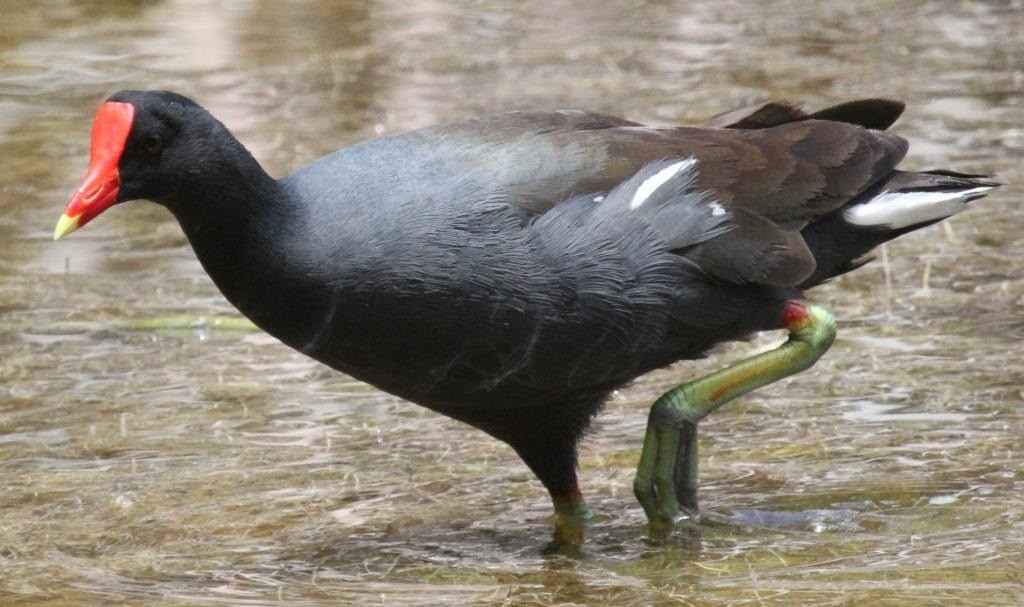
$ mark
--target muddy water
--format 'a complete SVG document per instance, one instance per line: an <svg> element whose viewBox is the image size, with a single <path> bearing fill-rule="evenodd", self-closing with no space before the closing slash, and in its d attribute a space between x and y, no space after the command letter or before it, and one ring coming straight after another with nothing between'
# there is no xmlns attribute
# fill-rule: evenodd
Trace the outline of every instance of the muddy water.
<svg viewBox="0 0 1024 607"><path fill-rule="evenodd" d="M259 605L270 604L503 605L1007 605L1024 601L1024 211L1024 3L1014 2L574 2L167 2L11 3L0 26L0 518L0 605ZM840 340L816 369L732 404L702 424L702 504L712 516L743 521L680 531L668 544L649 544L631 487L648 405L662 389L778 339L774 334L722 350L712 359L656 373L615 396L582 449L582 477L595 514L590 541L580 559L543 555L550 507L543 491L509 449L482 435L315 365L259 333L203 326L157 331L146 323L152 318L229 316L233 313L205 276L168 213L148 203L126 204L58 244L49 239L63 203L85 170L91 113L106 94L126 87L174 89L196 98L227 123L274 174L283 174L339 146L382 134L494 110L536 107L584 107L662 124L695 122L734 106L770 97L792 98L813 107L857 96L886 95L910 101L897 130L914 141L907 166L997 173L1009 186L948 223L889 245L886 258L813 293L840 318Z"/></svg>

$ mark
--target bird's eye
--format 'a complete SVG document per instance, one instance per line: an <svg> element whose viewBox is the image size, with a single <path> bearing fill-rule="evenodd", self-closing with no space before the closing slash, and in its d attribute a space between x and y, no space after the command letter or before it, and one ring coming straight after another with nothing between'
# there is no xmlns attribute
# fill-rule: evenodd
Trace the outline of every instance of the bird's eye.
<svg viewBox="0 0 1024 607"><path fill-rule="evenodd" d="M150 154L155 156L161 154L163 147L163 140L158 134L151 134L146 136L143 142L144 149Z"/></svg>

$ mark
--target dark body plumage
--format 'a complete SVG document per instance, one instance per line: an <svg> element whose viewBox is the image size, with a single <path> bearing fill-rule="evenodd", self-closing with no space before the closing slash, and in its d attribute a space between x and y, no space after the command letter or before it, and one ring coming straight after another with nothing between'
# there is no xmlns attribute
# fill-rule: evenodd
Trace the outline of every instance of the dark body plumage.
<svg viewBox="0 0 1024 607"><path fill-rule="evenodd" d="M121 167L123 200L144 197L163 203L176 215L206 271L229 300L264 330L317 360L389 392L480 428L512 445L555 496L575 489L575 446L584 428L609 392L644 373L682 359L696 359L717 343L782 326L782 307L805 289L850 269L872 247L914 227L856 226L844 219L843 211L885 190L891 180L910 192L917 186L961 191L988 185L967 176L945 173L905 174L894 170L908 144L883 130L897 118L903 105L882 100L855 102L809 116L786 104L771 104L721 117L707 128L651 128L610 116L576 111L505 113L370 141L335 152L275 182L225 128L198 105L168 92L128 92L113 96L139 108ZM132 151L150 129L166 129L182 148L167 147L154 174ZM656 176L670 175L661 186L641 197L638 192Z"/></svg>

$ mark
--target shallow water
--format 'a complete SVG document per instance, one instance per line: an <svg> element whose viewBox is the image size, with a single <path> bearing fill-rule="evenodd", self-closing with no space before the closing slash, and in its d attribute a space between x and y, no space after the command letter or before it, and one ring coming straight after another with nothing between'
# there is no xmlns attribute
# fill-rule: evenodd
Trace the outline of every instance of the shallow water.
<svg viewBox="0 0 1024 607"><path fill-rule="evenodd" d="M470 605L1006 605L1024 602L1024 211L1024 3L1014 2L605 2L266 2L14 2L0 24L0 405L0 605L219 605L319 604ZM272 173L280 175L342 145L448 119L516 107L584 107L656 123L695 123L721 111L766 98L792 98L812 108L858 96L892 96L910 103L896 130L914 141L906 166L996 173L1008 186L947 223L888 245L885 259L813 292L840 320L840 339L815 369L733 403L702 424L702 503L709 517L661 544L648 541L631 486L649 403L668 386L780 339L777 334L725 348L711 359L655 373L613 397L581 451L582 479L595 514L590 542L576 559L543 554L550 526L548 497L510 450L480 433L328 371L258 333L200 326L171 331L138 326L157 316L210 317L234 314L203 273L169 214L151 204L125 205L57 244L50 240L54 221L86 168L90 115L107 93L129 87L174 89L196 98L233 129Z"/></svg>

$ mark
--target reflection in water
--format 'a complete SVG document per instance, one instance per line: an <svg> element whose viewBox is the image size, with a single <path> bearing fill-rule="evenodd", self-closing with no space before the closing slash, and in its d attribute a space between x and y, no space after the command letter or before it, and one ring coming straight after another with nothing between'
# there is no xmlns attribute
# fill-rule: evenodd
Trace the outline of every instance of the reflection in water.
<svg viewBox="0 0 1024 607"><path fill-rule="evenodd" d="M1024 516L1019 437L1024 429L1024 245L1019 183L1024 183L1023 10L1012 2L704 2L594 3L389 1L196 3L167 2L19 3L6 10L0 38L0 240L0 544L0 604L340 604L823 604L994 605L1023 600ZM129 87L163 87L193 96L220 117L276 176L357 140L484 112L526 107L584 107L657 123L691 123L758 98L789 97L815 107L855 96L888 95L911 102L896 131L914 139L908 168L943 166L997 174L1011 186L949 224L889 246L889 292L879 262L814 293L840 319L840 340L815 370L737 402L711 419L702 437L705 519L661 543L647 542L631 485L649 402L666 387L777 339L777 335L726 348L711 360L658 372L613 398L581 452L584 483L596 513L590 542L576 559L541 554L550 529L548 499L512 452L487 437L315 365L260 334L231 331L128 331L126 322L150 317L234 314L202 272L169 214L151 204L124 205L58 245L50 240L54 220L85 169L90 116L107 93Z"/></svg>

